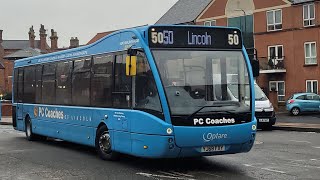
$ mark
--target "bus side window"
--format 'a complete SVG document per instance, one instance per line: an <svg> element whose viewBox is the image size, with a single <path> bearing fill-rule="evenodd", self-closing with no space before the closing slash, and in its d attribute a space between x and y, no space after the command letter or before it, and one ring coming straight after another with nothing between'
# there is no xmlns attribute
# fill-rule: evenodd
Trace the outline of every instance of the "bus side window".
<svg viewBox="0 0 320 180"><path fill-rule="evenodd" d="M113 80L113 75L112 77L113 69L114 55L98 55L93 57L93 61L92 70L93 74L91 80L91 104L92 106L105 107L111 107L112 105L112 97L111 92L112 94Z"/></svg>
<svg viewBox="0 0 320 180"><path fill-rule="evenodd" d="M14 69L14 73L13 86L13 90L14 100L13 98L14 102L12 103L17 103L18 101L17 102L18 98L18 69Z"/></svg>
<svg viewBox="0 0 320 180"><path fill-rule="evenodd" d="M24 84L23 95L23 102L28 103L34 103L35 101L35 66L29 66L24 68L24 81L23 86Z"/></svg>
<svg viewBox="0 0 320 180"><path fill-rule="evenodd" d="M71 72L73 64L73 62L71 61L66 61L64 62L60 62L57 64L56 79L57 79L56 86L56 103L62 105L68 105L72 103L71 98Z"/></svg>
<svg viewBox="0 0 320 180"><path fill-rule="evenodd" d="M49 64L44 64L43 68L42 83L42 103L47 104L55 104L55 98L56 100L55 91L55 86L56 76L55 78L56 70L56 64L54 63L47 63Z"/></svg>
<svg viewBox="0 0 320 180"><path fill-rule="evenodd" d="M113 98L113 105L114 107L125 108L131 107L131 101L132 97L130 97L131 93L131 78L130 76L126 76L126 54L119 54L121 55L116 55L116 60L114 78L115 78L114 91L112 96Z"/></svg>
<svg viewBox="0 0 320 180"><path fill-rule="evenodd" d="M72 101L73 105L86 106L90 106L90 89L91 69L91 57L85 57L87 58L82 58L74 61L74 67L72 77Z"/></svg>
<svg viewBox="0 0 320 180"><path fill-rule="evenodd" d="M24 73L23 68L19 68L18 71L17 86L18 84L17 91L17 102L21 103L23 99L23 77Z"/></svg>
<svg viewBox="0 0 320 180"><path fill-rule="evenodd" d="M38 103L42 103L42 75L43 65L37 65L36 68L36 97L35 102Z"/></svg>

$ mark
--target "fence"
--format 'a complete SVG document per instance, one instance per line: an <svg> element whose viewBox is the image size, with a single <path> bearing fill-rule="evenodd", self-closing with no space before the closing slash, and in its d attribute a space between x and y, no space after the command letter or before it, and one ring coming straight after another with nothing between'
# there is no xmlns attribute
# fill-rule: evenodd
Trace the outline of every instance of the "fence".
<svg viewBox="0 0 320 180"><path fill-rule="evenodd" d="M260 63L260 69L263 70L272 70L281 69L285 69L285 57L283 56L281 57L260 57L258 58Z"/></svg>

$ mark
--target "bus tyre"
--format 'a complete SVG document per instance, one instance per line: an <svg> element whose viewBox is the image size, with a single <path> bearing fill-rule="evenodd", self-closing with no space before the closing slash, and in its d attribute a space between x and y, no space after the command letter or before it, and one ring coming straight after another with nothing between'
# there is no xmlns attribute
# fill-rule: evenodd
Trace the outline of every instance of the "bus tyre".
<svg viewBox="0 0 320 180"><path fill-rule="evenodd" d="M35 134L33 134L32 129L32 123L30 117L27 117L25 121L25 128L26 136L27 140L32 141L36 139L35 136Z"/></svg>
<svg viewBox="0 0 320 180"><path fill-rule="evenodd" d="M96 135L95 144L95 145L97 152L101 159L106 160L116 160L118 156L118 154L117 153L112 151L112 144L110 135L106 126L101 126L97 131Z"/></svg>
<svg viewBox="0 0 320 180"><path fill-rule="evenodd" d="M38 135L33 133L32 130L32 122L30 118L31 117L27 117L25 121L25 129L27 140L31 141L38 140L46 140L46 137L44 136Z"/></svg>

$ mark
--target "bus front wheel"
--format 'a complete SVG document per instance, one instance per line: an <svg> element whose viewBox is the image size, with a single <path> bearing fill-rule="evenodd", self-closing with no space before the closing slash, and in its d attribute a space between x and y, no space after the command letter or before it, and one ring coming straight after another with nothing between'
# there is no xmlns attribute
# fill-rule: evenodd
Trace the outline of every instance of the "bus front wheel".
<svg viewBox="0 0 320 180"><path fill-rule="evenodd" d="M108 130L106 126L102 126L97 130L95 144L97 152L101 159L106 160L115 160L118 156L118 154L117 153L112 151L112 143L110 135Z"/></svg>

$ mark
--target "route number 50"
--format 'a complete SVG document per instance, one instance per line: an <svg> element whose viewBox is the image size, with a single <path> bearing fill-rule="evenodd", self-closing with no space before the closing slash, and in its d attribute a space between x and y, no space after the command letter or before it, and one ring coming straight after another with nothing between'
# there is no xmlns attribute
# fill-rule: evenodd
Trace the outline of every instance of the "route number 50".
<svg viewBox="0 0 320 180"><path fill-rule="evenodd" d="M229 45L239 45L239 38L238 34L228 34L228 41Z"/></svg>
<svg viewBox="0 0 320 180"><path fill-rule="evenodd" d="M156 44L159 43L157 44L162 44L167 45L175 43L173 41L173 31L164 30L163 32L153 32L151 33L152 43Z"/></svg>

